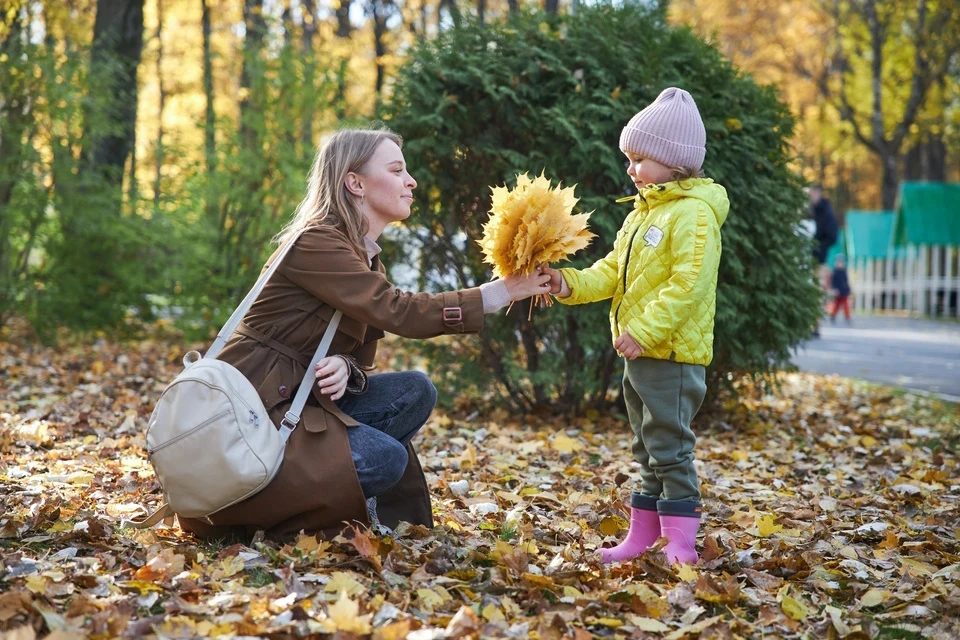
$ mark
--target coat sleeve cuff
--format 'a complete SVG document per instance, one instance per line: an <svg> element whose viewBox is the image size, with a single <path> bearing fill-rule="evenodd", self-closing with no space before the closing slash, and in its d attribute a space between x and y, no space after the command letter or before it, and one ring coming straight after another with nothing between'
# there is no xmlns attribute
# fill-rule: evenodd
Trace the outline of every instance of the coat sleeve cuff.
<svg viewBox="0 0 960 640"><path fill-rule="evenodd" d="M478 332L483 328L484 314L483 296L479 287L468 289L443 293L442 321L445 334L474 333Z"/></svg>

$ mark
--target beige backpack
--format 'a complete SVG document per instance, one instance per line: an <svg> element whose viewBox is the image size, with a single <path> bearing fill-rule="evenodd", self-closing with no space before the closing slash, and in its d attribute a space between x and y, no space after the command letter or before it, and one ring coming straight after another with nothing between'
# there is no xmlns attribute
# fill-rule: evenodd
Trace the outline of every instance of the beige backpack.
<svg viewBox="0 0 960 640"><path fill-rule="evenodd" d="M274 426L254 386L232 365L215 359L299 236L295 236L253 287L219 333L211 348L201 357L197 351L188 352L183 359L185 370L164 390L150 418L146 434L146 444L149 458L166 498L158 509L145 518L125 523L136 528L149 527L174 514L209 520L209 516L254 495L268 485L280 468L286 443L298 423L313 383L313 366L326 355L342 315L340 311L334 313L290 408L278 428Z"/></svg>

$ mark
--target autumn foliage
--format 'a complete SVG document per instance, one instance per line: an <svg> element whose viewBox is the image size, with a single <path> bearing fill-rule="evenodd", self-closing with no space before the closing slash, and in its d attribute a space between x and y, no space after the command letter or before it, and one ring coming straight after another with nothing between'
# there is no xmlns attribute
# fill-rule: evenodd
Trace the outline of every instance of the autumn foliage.
<svg viewBox="0 0 960 640"><path fill-rule="evenodd" d="M834 379L795 374L784 377L782 395L766 396L744 389L740 399L696 426L705 518L698 566L672 569L656 548L632 563L603 566L592 552L624 535L627 494L639 478L629 453L629 428L624 422L591 412L572 421L516 416L498 408L479 413L435 413L417 440L434 501L436 528L401 526L389 536L354 527L331 541L305 534L287 542L255 538L202 543L174 527L143 531L124 528L122 521L156 505L161 495L144 453L143 427L161 388L179 369L179 339L122 344L104 341L55 349L0 342L0 635L5 638L155 637L185 638L222 636L404 638L528 638L698 638L952 638L960 632L960 547L957 542L960 417L956 406Z"/></svg>

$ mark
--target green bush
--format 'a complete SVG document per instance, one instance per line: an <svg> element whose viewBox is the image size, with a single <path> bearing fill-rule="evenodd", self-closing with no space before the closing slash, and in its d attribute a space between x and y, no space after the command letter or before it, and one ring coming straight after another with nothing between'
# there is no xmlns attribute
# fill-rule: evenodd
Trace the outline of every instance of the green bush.
<svg viewBox="0 0 960 640"><path fill-rule="evenodd" d="M514 184L516 173L545 171L552 180L576 185L582 211L594 210L590 226L600 237L573 261L582 268L607 253L630 205L613 203L632 189L617 142L623 124L668 85L682 86L695 96L709 134L705 173L727 187L732 211L724 227L712 383L739 373L764 374L788 362L790 348L806 336L815 320L820 297L812 279L808 243L794 232L805 211L800 179L788 169L792 116L771 88L759 86L687 29L669 27L659 12L630 5L585 7L573 15L522 14L506 24L485 27L475 24L448 31L414 49L401 71L382 117L405 138L406 159L417 181L418 210L408 223L419 250L404 255L415 255L423 287L474 286L490 278L477 244L490 204L490 185ZM490 317L481 337L421 344L441 389L447 394L485 394L494 390L521 407L569 410L604 406L619 383L621 365L611 346L607 318L609 302L584 307L537 309L528 323L526 306L506 316Z"/></svg>

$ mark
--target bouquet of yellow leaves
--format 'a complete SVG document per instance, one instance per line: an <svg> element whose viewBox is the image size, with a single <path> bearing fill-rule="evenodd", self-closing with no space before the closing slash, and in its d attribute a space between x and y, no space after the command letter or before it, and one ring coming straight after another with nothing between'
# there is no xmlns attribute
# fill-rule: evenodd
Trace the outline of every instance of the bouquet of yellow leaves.
<svg viewBox="0 0 960 640"><path fill-rule="evenodd" d="M591 213L571 214L579 199L574 197L574 188L552 187L551 182L542 175L531 180L525 173L517 177L517 185L513 190L503 187L494 187L489 221L483 226L484 236L479 242L487 263L492 264L494 277L502 278L516 274L529 275L540 265L568 259L570 255L588 246L595 235L586 229ZM549 295L537 295L536 304L550 306L552 302Z"/></svg>

